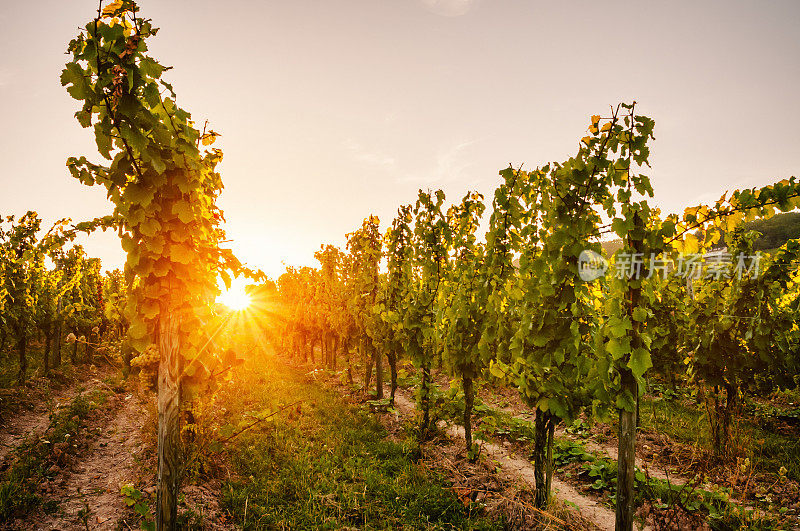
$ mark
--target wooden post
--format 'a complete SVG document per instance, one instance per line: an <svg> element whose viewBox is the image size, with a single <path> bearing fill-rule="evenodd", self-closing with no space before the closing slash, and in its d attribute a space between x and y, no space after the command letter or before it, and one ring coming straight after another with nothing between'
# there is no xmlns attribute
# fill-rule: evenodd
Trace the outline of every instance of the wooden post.
<svg viewBox="0 0 800 531"><path fill-rule="evenodd" d="M628 394L634 398L634 406L632 411L625 409L619 409L619 430L617 494L616 501L616 531L631 531L633 527L635 487L635 452L638 406L638 385L635 377L629 368L622 368L620 372L621 376L621 393ZM640 336L641 322L633 318L633 310L639 305L641 298L641 282L644 276L640 270L638 278L634 279L633 285L629 284L627 311L633 325L631 344L632 349L643 347L643 343ZM633 238L628 232L628 246L636 253L643 253L644 243L641 238ZM635 234L644 234L644 222L640 214L636 213L633 218Z"/></svg>
<svg viewBox="0 0 800 531"><path fill-rule="evenodd" d="M370 346L370 343L365 340L366 335L362 334L359 342L362 355L365 361L365 370L364 389L366 393L369 393L369 387L371 383L373 367L373 357Z"/></svg>
<svg viewBox="0 0 800 531"><path fill-rule="evenodd" d="M535 489L534 506L539 509L546 509L549 498L549 489L547 483L547 457L549 413L537 407L534 426L534 433L535 433L533 454L534 466L534 475Z"/></svg>
<svg viewBox="0 0 800 531"><path fill-rule="evenodd" d="M59 296L57 303L57 315L55 327L53 351L53 367L56 368L60 367L61 363L61 349L62 327L62 321L60 317L62 309L62 300Z"/></svg>
<svg viewBox="0 0 800 531"><path fill-rule="evenodd" d="M158 483L156 516L157 530L162 531L171 531L177 529L177 502L179 487L180 399L179 377L180 373L180 330L179 321L171 312L171 308L164 308L161 313L159 323L159 344L160 358L158 374Z"/></svg>
<svg viewBox="0 0 800 531"><path fill-rule="evenodd" d="M391 404L394 408L395 401L395 397L398 384L397 383L397 379L398 375L397 370L397 355L394 351L390 351L387 355L388 361L389 359L390 369L391 388L390 392Z"/></svg>
<svg viewBox="0 0 800 531"><path fill-rule="evenodd" d="M52 343L53 334L52 327L50 324L45 332L45 346L43 354L43 372L44 376L48 376L50 369L50 362Z"/></svg>
<svg viewBox="0 0 800 531"><path fill-rule="evenodd" d="M17 349L19 360L18 382L21 384L25 382L28 364L27 355L27 336L24 324L16 326L16 330L18 339L17 342Z"/></svg>
<svg viewBox="0 0 800 531"><path fill-rule="evenodd" d="M91 328L87 328L85 333L86 341L84 345L85 359L85 364L93 364L93 359L94 347L91 345L94 341L93 333Z"/></svg>
<svg viewBox="0 0 800 531"><path fill-rule="evenodd" d="M423 412L421 431L422 435L419 440L424 440L427 438L430 421L430 392L431 370L431 363L430 359L425 359L422 364L422 379L420 393L420 399Z"/></svg>
<svg viewBox="0 0 800 531"><path fill-rule="evenodd" d="M619 412L618 475L617 481L616 514L616 531L631 531L633 527L635 485L635 451L636 429L636 412L622 409ZM632 392L635 397L638 392L636 380L630 370L622 372L622 391Z"/></svg>
<svg viewBox="0 0 800 531"><path fill-rule="evenodd" d="M473 443L471 418L474 402L474 390L473 381L471 377L464 376L462 380L462 384L464 395L464 411L463 422L465 433L465 441L468 458L472 463L477 459L477 455L470 455Z"/></svg>
<svg viewBox="0 0 800 531"><path fill-rule="evenodd" d="M383 388L384 384L383 365L383 356L381 352L373 345L372 349L376 367L376 398L381 400L384 396Z"/></svg>

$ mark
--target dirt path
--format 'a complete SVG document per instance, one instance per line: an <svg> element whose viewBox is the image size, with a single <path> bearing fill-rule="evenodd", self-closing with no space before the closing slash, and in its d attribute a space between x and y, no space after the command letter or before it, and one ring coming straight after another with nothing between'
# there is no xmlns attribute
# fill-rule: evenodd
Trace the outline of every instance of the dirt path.
<svg viewBox="0 0 800 531"><path fill-rule="evenodd" d="M678 470L673 465L672 470L666 465L651 462L638 453L642 451L644 444L641 433L637 439L637 454L635 458L635 465L640 469L645 471L649 477L668 482L673 485L683 486L688 484L692 481L692 477ZM608 458L616 462L618 457L618 447L608 444L602 444L588 438L582 438L566 432L562 425L555 430L555 435L583 444L587 451L592 452L602 457ZM521 411L512 407L505 407L500 409L518 420L531 422L534 417L533 413L525 410ZM751 511L758 510L754 505L745 502L737 496L731 496L728 501L741 506L745 509ZM701 485L705 488L709 488L709 485Z"/></svg>
<svg viewBox="0 0 800 531"><path fill-rule="evenodd" d="M574 504L582 516L589 520L602 530L613 530L615 526L615 515L613 511L590 498L582 495L573 487L553 476L552 486L557 498L563 501ZM486 441L475 440L481 444L484 452L495 461L504 471L534 487L535 483L533 465L526 459L519 458L512 455L505 448ZM412 414L416 405L399 391L394 399L398 410L404 415ZM451 426L447 428L448 435L453 439L463 440L464 434L463 427L457 426Z"/></svg>
<svg viewBox="0 0 800 531"><path fill-rule="evenodd" d="M131 514L120 494L121 485L127 483L137 483L141 468L139 462L143 448L141 437L141 428L144 421L145 407L136 396L122 393L111 397L104 408L90 424L89 436L94 436L87 451L67 470L63 470L53 481L40 485L44 497L58 502L58 508L53 514L47 515L38 510L19 523L19 529L69 530L78 529L106 530L119 528L121 520ZM131 527L135 528L139 525L131 519Z"/></svg>
<svg viewBox="0 0 800 531"><path fill-rule="evenodd" d="M27 439L41 436L49 425L49 417L51 412L59 408L70 401L74 395L66 392L55 398L55 403L52 407L44 403L39 403L32 410L16 414L5 423L0 426L0 470L7 468L9 455Z"/></svg>
<svg viewBox="0 0 800 531"><path fill-rule="evenodd" d="M102 379L114 371L109 368L92 371L87 369L85 373L76 376L75 381L67 387L56 391L45 399L35 402L33 408L23 411L7 412L6 418L0 423L0 472L6 469L10 463L12 452L27 440L39 437L46 431L50 422L50 414L62 407L69 404L81 389L90 390L102 385Z"/></svg>
<svg viewBox="0 0 800 531"><path fill-rule="evenodd" d="M681 474L676 469L671 470L665 466L650 462L637 453L635 460L635 465L642 470L646 470L648 475L653 478L680 485L687 483L692 478ZM618 448L610 444L599 443L589 438L579 437L565 431L564 427L560 424L555 431L555 436L566 438L584 445L587 451L595 453L602 457L610 458L616 462L618 455ZM529 411L507 406L498 408L501 411L510 415L515 419L532 423L535 415ZM641 450L641 442L637 442L637 451Z"/></svg>

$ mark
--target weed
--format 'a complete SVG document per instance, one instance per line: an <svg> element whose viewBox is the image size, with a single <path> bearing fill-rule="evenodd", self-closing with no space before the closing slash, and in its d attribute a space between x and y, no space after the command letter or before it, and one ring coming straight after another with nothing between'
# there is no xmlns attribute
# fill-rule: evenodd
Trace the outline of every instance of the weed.
<svg viewBox="0 0 800 531"><path fill-rule="evenodd" d="M258 407L278 409L280 403L287 403L303 398L308 405L298 416L276 416L274 422L259 426L237 438L229 453L238 478L224 483L222 502L245 529L285 528L300 529L378 528L471 529L495 528L495 524L470 516L470 509L463 505L441 476L412 460L413 443L410 439L388 440L386 431L366 409L346 405L331 392L302 381L296 372L276 364L269 371L280 372L261 388L252 387L252 396L238 398L239 404L255 402ZM247 521L242 517L247 504Z"/></svg>
<svg viewBox="0 0 800 531"><path fill-rule="evenodd" d="M155 523L148 504L142 492L137 489L133 484L125 484L120 488L120 493L126 505L132 509L140 519L141 527L146 530L155 530Z"/></svg>

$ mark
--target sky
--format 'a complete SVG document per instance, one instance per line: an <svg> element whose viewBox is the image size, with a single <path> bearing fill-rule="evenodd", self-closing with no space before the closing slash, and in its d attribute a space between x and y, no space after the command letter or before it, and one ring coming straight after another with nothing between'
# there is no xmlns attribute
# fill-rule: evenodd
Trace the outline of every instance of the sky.
<svg viewBox="0 0 800 531"><path fill-rule="evenodd" d="M257 2L186 0L140 0L141 13L162 30L147 43L154 58L174 68L164 75L175 86L179 105L223 135L216 144L226 153L220 169L226 188L219 202L226 214L228 235L239 258L277 278L285 265L316 265L313 254L323 242L343 246L346 235L371 213L379 216L385 229L401 204L415 201L418 188L443 188L450 200L458 200L470 189L490 197L508 163L530 169L574 155L592 114L607 114L610 105L636 100L638 111L656 120L650 172L658 206L668 213L717 199L726 190L765 185L800 173L800 40L800 1L553 2L490 0L294 0ZM70 177L65 165L66 157L83 155L100 162L91 131L82 129L72 116L79 106L59 84L67 44L92 17L97 3L83 0L1 1L0 6L0 215L38 211L48 223L66 216L78 221L111 213L112 206L101 187L87 187ZM101 257L105 268L121 267L125 256L114 233L100 234L81 240L90 255Z"/></svg>

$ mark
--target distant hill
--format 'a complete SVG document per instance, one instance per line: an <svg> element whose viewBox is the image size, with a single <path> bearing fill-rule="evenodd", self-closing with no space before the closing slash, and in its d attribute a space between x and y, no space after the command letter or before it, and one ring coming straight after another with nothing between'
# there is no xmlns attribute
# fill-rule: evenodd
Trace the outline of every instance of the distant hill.
<svg viewBox="0 0 800 531"><path fill-rule="evenodd" d="M761 219L746 223L744 226L746 230L755 230L763 234L754 243L754 251L765 251L778 248L791 239L800 239L800 212L781 213L767 219ZM622 239L617 239L600 242L604 255L609 258L618 250L623 247ZM519 266L518 259L514 261L515 268ZM716 247L722 247L722 243Z"/></svg>
<svg viewBox="0 0 800 531"><path fill-rule="evenodd" d="M615 252L623 247L623 243L621 239L617 239L608 241L602 241L601 246L604 252L603 254L607 257L611 257Z"/></svg>
<svg viewBox="0 0 800 531"><path fill-rule="evenodd" d="M765 251L779 248L791 239L800 239L800 212L791 212L778 214L770 218L756 220L744 224L745 230L755 230L763 234L754 243L754 251ZM606 256L610 256L624 245L620 239L600 242Z"/></svg>
<svg viewBox="0 0 800 531"><path fill-rule="evenodd" d="M800 213L796 212L779 214L767 219L761 219L746 223L744 227L749 230L755 230L762 233L762 236L757 239L754 243L754 250L759 250L764 251L778 248L791 239L796 239L800 238Z"/></svg>

